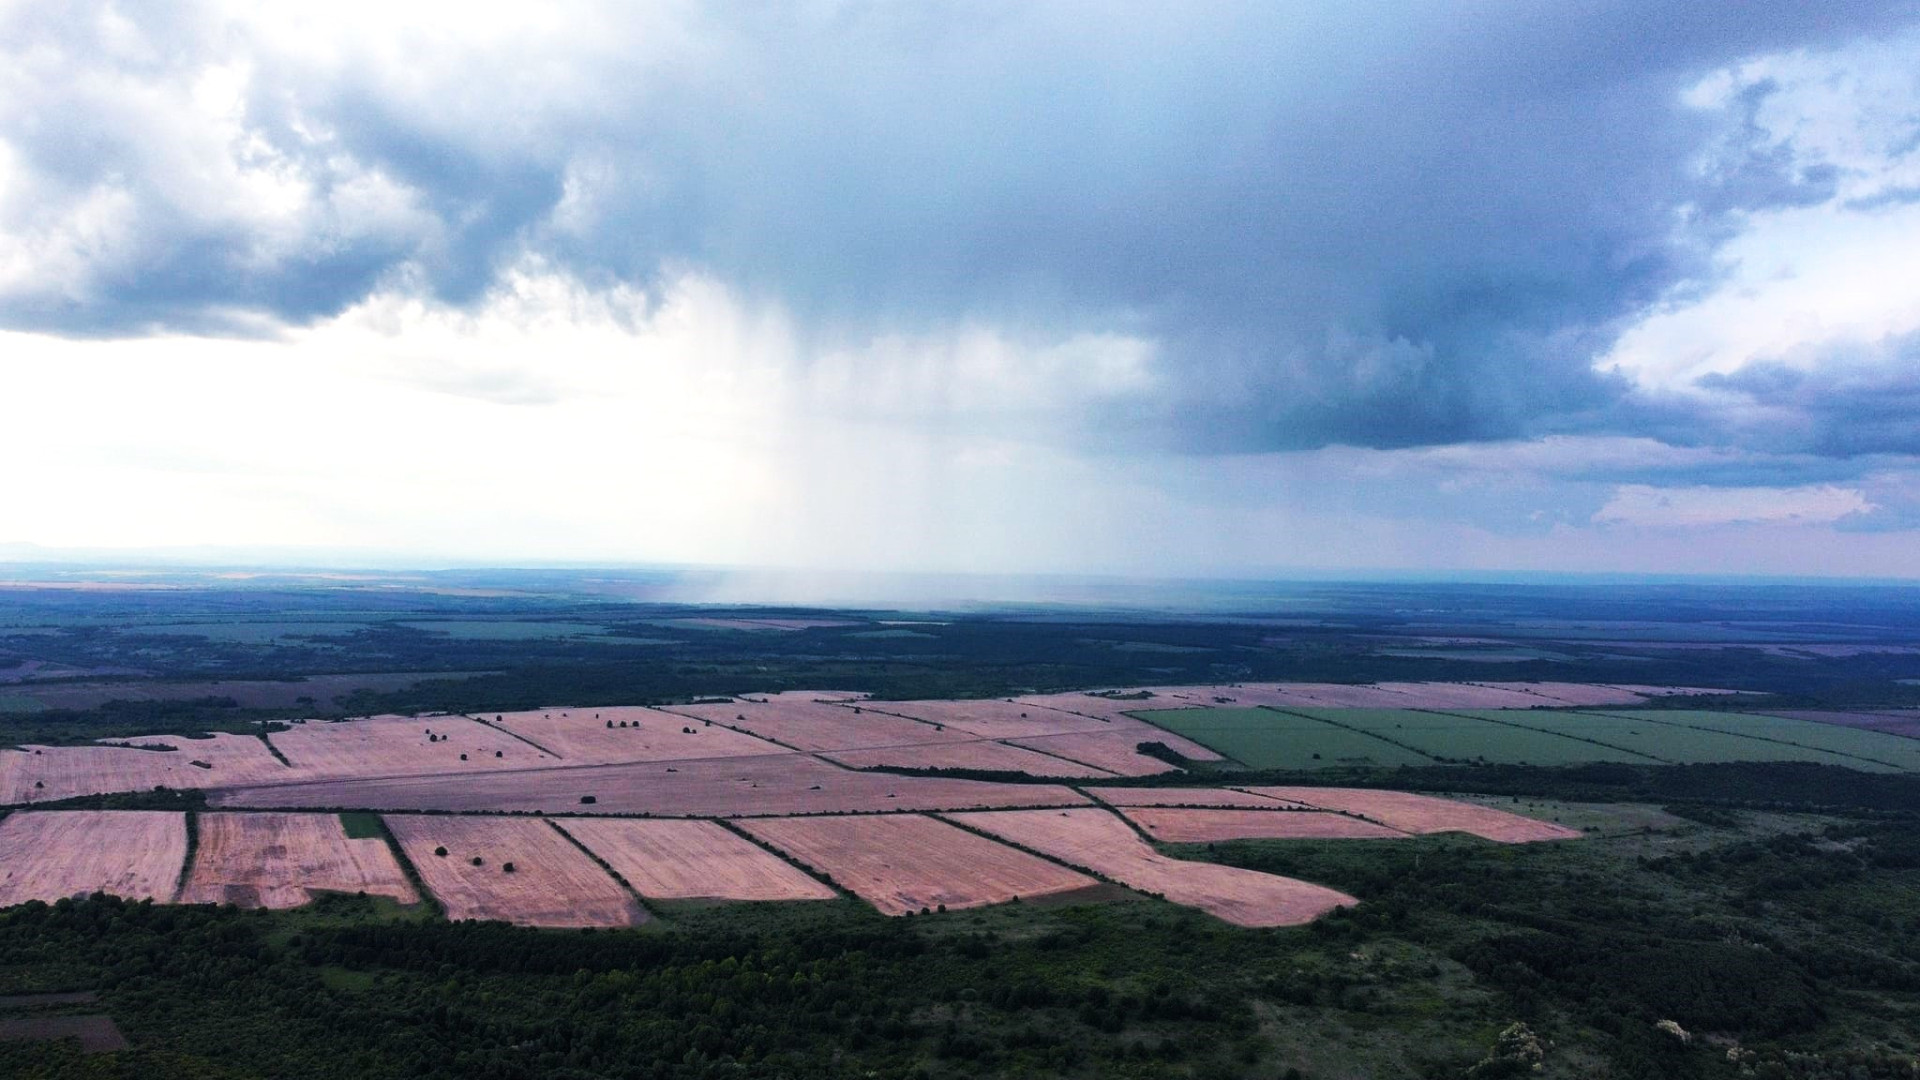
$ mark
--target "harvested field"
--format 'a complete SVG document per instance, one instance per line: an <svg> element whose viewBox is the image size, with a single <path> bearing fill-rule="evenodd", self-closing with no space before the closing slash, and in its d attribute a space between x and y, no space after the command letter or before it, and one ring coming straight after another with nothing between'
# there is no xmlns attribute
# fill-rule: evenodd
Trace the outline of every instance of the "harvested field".
<svg viewBox="0 0 1920 1080"><path fill-rule="evenodd" d="M833 703L786 693L763 702L742 701L721 705L670 706L670 712L735 728L803 751L836 751L949 742L958 743L970 741L976 737L958 729L939 730L934 725L876 712L864 702Z"/></svg>
<svg viewBox="0 0 1920 1080"><path fill-rule="evenodd" d="M1156 840L1172 843L1205 843L1238 839L1289 838L1337 839L1404 838L1409 834L1345 814L1318 811L1286 809L1276 802L1271 809L1185 809L1152 807L1126 808L1122 813Z"/></svg>
<svg viewBox="0 0 1920 1080"><path fill-rule="evenodd" d="M1213 703L1210 692L1219 689L1214 687L1157 687L1104 693L1098 692L1072 692L1038 695L1023 695L1013 699L1016 704L1039 707L1099 719L1117 719L1134 713L1159 709L1207 707Z"/></svg>
<svg viewBox="0 0 1920 1080"><path fill-rule="evenodd" d="M1162 760L1139 753L1136 748L1142 742L1168 742L1170 738L1158 729L1143 726L1145 730L1100 731L1011 740L1013 745L1085 763L1121 776L1149 776L1176 770L1174 766Z"/></svg>
<svg viewBox="0 0 1920 1080"><path fill-rule="evenodd" d="M382 716L339 722L311 722L268 736L272 744L293 764L293 771L303 779L424 775L438 773L475 773L559 763L555 757L515 738L460 716Z"/></svg>
<svg viewBox="0 0 1920 1080"><path fill-rule="evenodd" d="M385 819L429 890L445 906L448 919L504 920L519 925L551 927L624 927L647 921L635 899L599 865L544 820L526 817L424 816L394 815ZM434 853L444 846L445 856Z"/></svg>
<svg viewBox="0 0 1920 1080"><path fill-rule="evenodd" d="M1607 684L1617 689L1647 697L1710 696L1737 695L1750 692L1704 687L1680 686L1663 686L1632 684Z"/></svg>
<svg viewBox="0 0 1920 1080"><path fill-rule="evenodd" d="M1486 682L1479 685L1511 690L1540 698L1540 704L1579 706L1614 705L1636 705L1645 699L1632 691L1606 685L1553 682L1519 683Z"/></svg>
<svg viewBox="0 0 1920 1080"><path fill-rule="evenodd" d="M547 750L566 764L599 764L726 757L787 753L784 747L718 725L651 708L624 705L620 707L558 708L506 714L476 714L476 719Z"/></svg>
<svg viewBox="0 0 1920 1080"><path fill-rule="evenodd" d="M966 908L1084 888L1097 884L1094 879L1020 851L968 833L940 820L917 815L759 819L741 822L743 828L853 891L886 915L900 915L937 907Z"/></svg>
<svg viewBox="0 0 1920 1080"><path fill-rule="evenodd" d="M0 804L41 802L84 795L147 790L160 786L178 789L196 789L221 785L269 782L289 774L257 737L222 733L198 740L179 736L157 736L128 739L125 746L27 746L18 751L0 750ZM132 749L128 747L168 747L172 749Z"/></svg>
<svg viewBox="0 0 1920 1080"><path fill-rule="evenodd" d="M196 789L222 784L267 782L288 773L259 740L247 736L223 735L207 740L156 738L135 741L156 744L177 743L179 750L134 749L120 746L27 746L17 751L0 749L0 804L42 802L84 795L147 790L161 786L176 789Z"/></svg>
<svg viewBox="0 0 1920 1080"><path fill-rule="evenodd" d="M1550 704L1547 699L1515 689L1480 683L1384 682L1376 684L1378 688L1405 695L1408 707L1439 709L1523 709Z"/></svg>
<svg viewBox="0 0 1920 1080"><path fill-rule="evenodd" d="M349 839L339 818L332 814L296 813L206 813L198 816L198 841L194 863L180 898L182 903L233 903L245 907L290 908L304 905L319 891L383 895L409 905L420 900L382 838Z"/></svg>
<svg viewBox="0 0 1920 1080"><path fill-rule="evenodd" d="M1002 699L962 700L873 701L860 703L864 709L900 716L989 739L1012 739L1080 732L1106 730L1110 721L1104 718L1073 714Z"/></svg>
<svg viewBox="0 0 1920 1080"><path fill-rule="evenodd" d="M1161 894L1172 902L1201 909L1224 920L1241 926L1278 926L1303 924L1336 907L1355 903L1354 898L1328 888L1288 878L1214 864L1183 861L1160 855L1113 812L1098 807L1061 810L999 811L946 815L953 820L1069 863L1085 867L1141 891Z"/></svg>
<svg viewBox="0 0 1920 1080"><path fill-rule="evenodd" d="M1006 744L987 740L935 744L828 753L822 756L852 768L883 767L923 769L965 769L1023 773L1043 777L1093 778L1112 777L1114 773L1093 766Z"/></svg>
<svg viewBox="0 0 1920 1080"><path fill-rule="evenodd" d="M1371 685L1311 683L1264 683L1233 687L1237 703L1243 705L1264 705L1284 708L1319 707L1342 708L1402 708L1415 704L1408 694Z"/></svg>
<svg viewBox="0 0 1920 1080"><path fill-rule="evenodd" d="M1345 813L1356 814L1406 833L1464 832L1506 844L1578 837L1577 830L1478 805L1412 793L1357 789L1298 787L1255 787L1246 790Z"/></svg>
<svg viewBox="0 0 1920 1080"><path fill-rule="evenodd" d="M831 900L836 893L800 870L714 822L695 820L656 820L605 818L570 818L554 822L606 862L643 896L652 899L717 899L751 901Z"/></svg>
<svg viewBox="0 0 1920 1080"><path fill-rule="evenodd" d="M506 811L706 817L1085 804L1085 798L1064 787L1040 784L1002 784L958 779L896 776L852 771L807 755L788 754L713 760L555 768L485 774L329 781L232 789L213 794L210 801L221 807L324 808L354 807L385 810Z"/></svg>
<svg viewBox="0 0 1920 1080"><path fill-rule="evenodd" d="M187 850L185 815L168 811L47 811L15 813L0 821L0 908L38 899L46 902L104 892L134 900L147 899L165 902L173 896Z"/></svg>
<svg viewBox="0 0 1920 1080"><path fill-rule="evenodd" d="M1186 807L1264 809L1299 808L1301 804L1231 788L1152 788L1088 787L1083 790L1108 805L1122 807Z"/></svg>

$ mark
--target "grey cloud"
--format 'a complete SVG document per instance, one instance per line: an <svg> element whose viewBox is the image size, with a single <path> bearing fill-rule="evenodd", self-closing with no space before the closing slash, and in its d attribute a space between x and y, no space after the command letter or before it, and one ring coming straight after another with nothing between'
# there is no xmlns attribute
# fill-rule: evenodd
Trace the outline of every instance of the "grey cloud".
<svg viewBox="0 0 1920 1080"><path fill-rule="evenodd" d="M1914 3L1749 4L1185 5L1117 11L1106 5L854 4L824 9L727 9L664 32L604 11L574 54L482 52L423 99L401 97L367 64L262 63L249 88L247 122L280 155L317 178L342 156L410 190L433 225L313 236L263 265L244 230L177 210L179 192L146 184L142 145L93 123L114 104L40 85L14 52L15 77L40 91L38 121L0 126L44 183L72 192L103 182L126 183L140 208L138 253L85 295L0 303L0 321L77 335L206 325L239 308L302 323L339 310L397 271L455 303L479 296L504 263L529 248L591 279L649 280L665 266L693 265L790 310L813 345L978 319L1057 331L1118 330L1160 341L1164 398L1121 406L1105 426L1129 439L1189 450L1246 452L1346 444L1395 447L1562 432L1694 430L1694 418L1630 398L1625 384L1589 369L1621 320L1679 283L1707 277L1719 214L1825 197L1833 178L1674 108L1676 91L1709 69L1767 49L1839 43L1920 20ZM141 9L153 56L217 54L219 28ZM571 168L595 161L592 224L568 230L553 221ZM96 47L85 19L43 14L11 29L59 41L79 59ZM1737 149L1717 173L1692 175L1688 162L1716 138ZM1675 210L1688 203L1706 210L1694 233L1675 235Z"/></svg>
<svg viewBox="0 0 1920 1080"><path fill-rule="evenodd" d="M1790 422L1771 422L1761 430L1733 431L1728 437L1768 442L1775 447L1840 458L1890 454L1920 455L1920 332L1841 350L1827 350L1818 364L1780 360L1751 364L1732 375L1710 375L1700 380L1702 387L1736 395L1746 404L1773 417L1790 416Z"/></svg>

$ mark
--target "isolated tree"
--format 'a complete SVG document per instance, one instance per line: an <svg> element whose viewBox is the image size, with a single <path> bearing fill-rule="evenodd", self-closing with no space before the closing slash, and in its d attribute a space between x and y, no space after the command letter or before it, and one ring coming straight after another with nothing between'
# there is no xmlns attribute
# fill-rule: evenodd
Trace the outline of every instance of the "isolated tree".
<svg viewBox="0 0 1920 1080"><path fill-rule="evenodd" d="M434 850L434 854L439 857L446 857L448 854L448 849L444 846L437 846Z"/></svg>

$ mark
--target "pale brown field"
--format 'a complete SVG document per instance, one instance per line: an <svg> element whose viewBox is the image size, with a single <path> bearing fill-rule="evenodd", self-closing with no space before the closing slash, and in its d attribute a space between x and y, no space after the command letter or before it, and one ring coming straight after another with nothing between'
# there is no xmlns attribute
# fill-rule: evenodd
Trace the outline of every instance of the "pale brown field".
<svg viewBox="0 0 1920 1080"><path fill-rule="evenodd" d="M445 906L448 919L502 920L521 925L551 927L624 927L647 921L633 897L594 861L544 820L526 817L422 816L392 815L385 819L429 890ZM478 867L470 862L475 856L483 860ZM434 854L443 845L446 856ZM509 861L515 871L504 870Z"/></svg>
<svg viewBox="0 0 1920 1080"><path fill-rule="evenodd" d="M831 900L837 894L807 874L712 821L693 820L658 820L607 818L559 818L554 822L609 864L641 895L650 899L684 899L703 898L750 901Z"/></svg>
<svg viewBox="0 0 1920 1080"><path fill-rule="evenodd" d="M0 908L36 899L48 902L102 891L133 900L150 899L165 903L172 897L185 859L187 839L184 814L170 811L47 811L15 813L0 821Z"/></svg>
<svg viewBox="0 0 1920 1080"><path fill-rule="evenodd" d="M906 717L984 738L1009 739L1103 730L1108 726L1102 719L1000 699L962 700L871 701L859 703L863 708Z"/></svg>
<svg viewBox="0 0 1920 1080"><path fill-rule="evenodd" d="M1284 838L1347 839L1380 838L1404 838L1409 834L1374 823L1338 813L1280 809L1276 803L1274 809L1186 809L1147 807L1123 809L1122 813L1157 840L1172 843L1206 843L1237 839Z"/></svg>
<svg viewBox="0 0 1920 1080"><path fill-rule="evenodd" d="M1612 686L1553 682L1515 683L1506 682L1486 682L1481 685L1514 691L1540 698L1539 704L1581 706L1614 705L1627 705L1639 703L1644 699L1638 694Z"/></svg>
<svg viewBox="0 0 1920 1080"><path fill-rule="evenodd" d="M1412 793L1359 789L1296 787L1253 787L1246 790L1332 810L1357 814L1403 832L1420 834L1459 831L1507 844L1578 837L1577 830L1483 806Z"/></svg>
<svg viewBox="0 0 1920 1080"><path fill-rule="evenodd" d="M1235 789L1219 788L1151 788L1089 787L1084 791L1103 802L1118 807L1208 807L1256 809L1299 808L1302 804Z"/></svg>
<svg viewBox="0 0 1920 1080"><path fill-rule="evenodd" d="M274 813L205 813L198 816L198 841L194 863L180 898L185 903L232 903L247 907L288 908L305 905L317 891L385 895L408 905L420 900L382 838L349 839L339 818L332 814Z"/></svg>
<svg viewBox="0 0 1920 1080"><path fill-rule="evenodd" d="M1028 854L985 839L927 816L901 815L743 820L742 827L861 896L884 914L901 915L925 909L972 907L1069 891L1098 884L1093 879Z"/></svg>
<svg viewBox="0 0 1920 1080"><path fill-rule="evenodd" d="M1381 689L1405 695L1411 708L1460 709L1524 709L1551 703L1546 698L1514 688L1472 683L1437 683L1383 682L1376 685Z"/></svg>
<svg viewBox="0 0 1920 1080"><path fill-rule="evenodd" d="M230 789L210 794L210 802L220 807L303 808L359 807L383 810L540 811L547 813L624 814L694 817L724 817L888 810L964 809L981 807L1085 804L1086 798L1064 787L1044 784L1011 784L855 772L808 755L788 754L713 760L553 768L483 774L330 781ZM593 796L593 804L581 803L582 796Z"/></svg>
<svg viewBox="0 0 1920 1080"><path fill-rule="evenodd" d="M646 707L626 706L619 707L557 708L506 714L477 714L477 719L537 744L559 758L561 764L600 764L728 757L789 752L783 747L721 726Z"/></svg>
<svg viewBox="0 0 1920 1080"><path fill-rule="evenodd" d="M990 740L973 740L965 742L932 744L828 753L821 756L854 768L885 766L901 768L954 768L1019 772L1042 777L1096 778L1113 777L1113 773L1093 766Z"/></svg>
<svg viewBox="0 0 1920 1080"><path fill-rule="evenodd" d="M1210 707L1215 704L1210 693L1211 687L1154 687L1124 691L1127 697L1115 698L1089 692L1072 692L1038 695L1022 695L1013 700L1018 704L1043 708L1097 719L1116 719L1125 717L1128 713L1161 709L1180 709Z"/></svg>
<svg viewBox="0 0 1920 1080"><path fill-rule="evenodd" d="M1268 705L1283 708L1313 707L1396 708L1418 707L1407 694L1370 685L1311 683L1258 683L1240 685L1222 691L1222 696L1234 697L1236 705Z"/></svg>
<svg viewBox="0 0 1920 1080"><path fill-rule="evenodd" d="M1681 686L1661 686L1634 684L1609 684L1612 688L1646 697L1667 697L1738 694L1751 692L1745 692L1705 687Z"/></svg>
<svg viewBox="0 0 1920 1080"><path fill-rule="evenodd" d="M1146 727L1144 731L1131 730L1087 732L1026 739L1010 740L1015 745L1082 762L1121 776L1148 776L1174 771L1174 767L1164 761L1138 753L1136 747L1143 742L1155 741L1167 743L1158 729Z"/></svg>
<svg viewBox="0 0 1920 1080"><path fill-rule="evenodd" d="M128 743L177 746L173 751L135 749L119 746L27 746L18 751L0 750L0 803L35 803L84 795L147 790L160 786L176 789L193 789L232 784L269 782L289 773L258 739L248 736L225 734L208 739L188 739L172 736L129 739Z"/></svg>
<svg viewBox="0 0 1920 1080"><path fill-rule="evenodd" d="M478 773L560 763L552 755L462 716L379 716L339 722L311 722L268 736L272 744L291 762L298 779L399 776L445 773ZM429 742L429 733L439 741Z"/></svg>
<svg viewBox="0 0 1920 1080"><path fill-rule="evenodd" d="M737 728L804 751L858 750L892 746L967 742L976 736L956 729L939 730L936 726L875 711L864 701L838 703L815 700L790 693L763 702L745 700L723 705L671 706L668 711Z"/></svg>
<svg viewBox="0 0 1920 1080"><path fill-rule="evenodd" d="M1244 926L1281 926L1305 923L1334 908L1357 903L1351 896L1307 882L1214 864L1174 860L1158 854L1113 812L1099 807L1061 810L997 811L944 815L954 820L1077 866L1085 867L1141 891L1160 894L1173 902L1200 909L1229 922Z"/></svg>

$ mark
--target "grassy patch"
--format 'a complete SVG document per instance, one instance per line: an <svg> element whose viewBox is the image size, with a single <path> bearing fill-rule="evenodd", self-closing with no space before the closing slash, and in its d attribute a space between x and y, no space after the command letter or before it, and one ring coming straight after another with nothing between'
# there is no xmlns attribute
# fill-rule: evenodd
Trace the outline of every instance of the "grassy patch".
<svg viewBox="0 0 1920 1080"><path fill-rule="evenodd" d="M365 811L342 812L338 816L348 839L365 839L376 838L384 840L387 834L378 814Z"/></svg>

